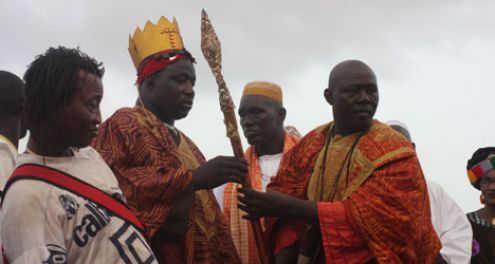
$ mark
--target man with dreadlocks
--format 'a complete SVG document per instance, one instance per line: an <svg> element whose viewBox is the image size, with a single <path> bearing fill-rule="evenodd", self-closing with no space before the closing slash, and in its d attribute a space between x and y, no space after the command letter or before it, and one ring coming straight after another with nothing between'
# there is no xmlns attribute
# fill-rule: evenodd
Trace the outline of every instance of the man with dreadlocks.
<svg viewBox="0 0 495 264"><path fill-rule="evenodd" d="M369 262L388 263L432 263L439 253L440 243L431 223L426 184L413 147L407 140L385 124L373 119L378 103L378 90L376 78L371 68L361 61L351 60L337 64L330 73L328 88L324 92L325 99L332 107L334 121L319 127L308 133L286 156L277 175L268 187L272 192L263 193L247 190L240 190L239 207L249 213L248 218L267 216L279 217L271 225L273 251L279 251L299 241L299 263L365 263ZM306 231L302 233L296 220L310 224Z"/></svg>
<svg viewBox="0 0 495 264"><path fill-rule="evenodd" d="M194 60L190 53L184 49L177 22L170 22L162 16L156 25L148 21L143 31L137 29L129 43L129 51L138 72L137 82L139 95L138 104L133 108L124 108L119 110L102 124L98 135L93 144L115 173L133 211L146 227L146 234L160 263L240 263L227 225L211 189L229 181L242 182L247 172L247 165L244 159L232 157L217 157L206 162L198 147L183 133L174 126L175 121L186 117L193 104L195 79Z"/></svg>
<svg viewBox="0 0 495 264"><path fill-rule="evenodd" d="M24 76L26 96L25 107L23 118L30 133L26 152L18 156L18 165L6 185L4 199L1 212L2 224L1 228L4 257L11 263L157 263L155 258L144 237L142 225L124 204L125 200L114 175L108 166L96 151L88 146L95 134L101 118L99 105L103 95L102 77L104 72L101 64L77 49L59 47L50 49L32 62Z"/></svg>

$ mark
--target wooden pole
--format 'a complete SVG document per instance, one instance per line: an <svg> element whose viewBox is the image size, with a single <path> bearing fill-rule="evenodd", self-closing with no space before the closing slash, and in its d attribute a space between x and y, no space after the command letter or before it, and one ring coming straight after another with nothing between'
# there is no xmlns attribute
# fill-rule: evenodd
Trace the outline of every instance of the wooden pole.
<svg viewBox="0 0 495 264"><path fill-rule="evenodd" d="M205 10L202 10L201 29L201 47L203 54L209 65L215 77L218 87L220 106L224 116L224 121L229 139L235 156L238 157L244 158L244 154L238 130L234 104L221 72L222 68L221 63L221 45L212 25ZM263 239L261 224L259 220L251 221L251 222L260 259L262 264L270 264L269 259L268 250ZM246 177L246 181L242 184L243 188L251 189L252 187L249 177Z"/></svg>

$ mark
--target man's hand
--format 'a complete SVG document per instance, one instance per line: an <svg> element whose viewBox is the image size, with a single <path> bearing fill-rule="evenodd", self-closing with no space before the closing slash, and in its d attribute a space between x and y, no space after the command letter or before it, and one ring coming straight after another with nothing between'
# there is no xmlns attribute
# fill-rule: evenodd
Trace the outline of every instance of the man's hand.
<svg viewBox="0 0 495 264"><path fill-rule="evenodd" d="M202 189L211 189L219 186L225 183L230 182L242 183L247 175L248 167L247 163L244 159L235 157L217 156L193 171L193 184L195 190Z"/></svg>
<svg viewBox="0 0 495 264"><path fill-rule="evenodd" d="M285 194L273 191L264 193L246 189L239 189L240 194L238 197L239 202L238 207L249 214L243 217L248 220L252 220L261 217L271 216L276 217L287 217L296 218L303 221L311 223L318 222L316 203L314 202L298 199Z"/></svg>

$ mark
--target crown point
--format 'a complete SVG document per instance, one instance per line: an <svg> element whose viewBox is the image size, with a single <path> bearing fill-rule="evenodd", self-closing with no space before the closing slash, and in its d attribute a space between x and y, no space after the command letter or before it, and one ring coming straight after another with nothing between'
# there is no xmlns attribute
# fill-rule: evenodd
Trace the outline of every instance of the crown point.
<svg viewBox="0 0 495 264"><path fill-rule="evenodd" d="M168 19L166 17L162 16L161 16L156 25L167 24L169 24L170 23Z"/></svg>
<svg viewBox="0 0 495 264"><path fill-rule="evenodd" d="M172 24L165 16L161 16L156 25L148 20L143 29L137 28L132 36L129 37L129 51L134 63L137 68L141 61L152 54L166 50L175 49L183 49L183 43L178 24L174 16Z"/></svg>
<svg viewBox="0 0 495 264"><path fill-rule="evenodd" d="M148 21L147 21L142 31L145 32L143 31L148 31L155 27L155 26L152 22Z"/></svg>

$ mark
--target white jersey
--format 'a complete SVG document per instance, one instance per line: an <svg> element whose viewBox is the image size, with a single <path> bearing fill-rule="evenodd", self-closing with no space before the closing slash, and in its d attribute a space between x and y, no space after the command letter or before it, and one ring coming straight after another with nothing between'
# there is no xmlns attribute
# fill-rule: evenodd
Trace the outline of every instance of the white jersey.
<svg viewBox="0 0 495 264"><path fill-rule="evenodd" d="M12 173L15 167L15 162L17 155L17 150L15 146L6 138L0 134L0 191L3 197L3 189L6 182ZM4 259L0 258L0 264L3 264L3 260ZM0 237L0 245L2 244L1 235ZM0 219L0 227L1 225L1 217ZM0 198L1 201L1 196Z"/></svg>
<svg viewBox="0 0 495 264"><path fill-rule="evenodd" d="M3 190L5 184L15 167L16 158L17 154L17 150L15 146L6 138L0 134L0 190Z"/></svg>
<svg viewBox="0 0 495 264"><path fill-rule="evenodd" d="M38 180L20 180L13 183L7 191L1 211L2 225L1 230L4 252L11 264L26 263L122 263L128 264L141 263L151 264L157 262L143 235L133 226L116 216L110 213L104 208L69 191ZM123 196L115 176L97 152L91 146L75 152L73 157L44 157L33 154L21 154L18 159L18 165L29 163L39 164L65 172L113 196L124 200Z"/></svg>

